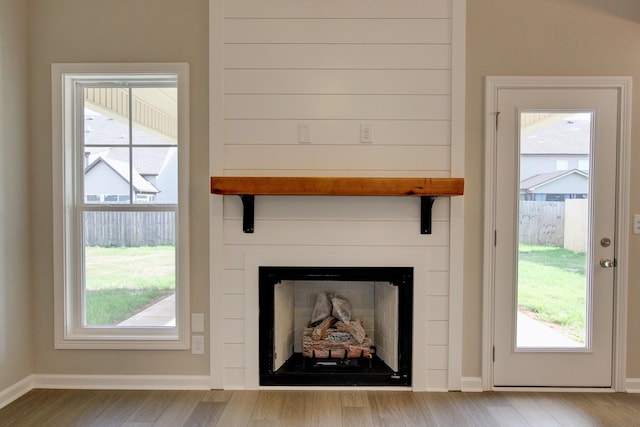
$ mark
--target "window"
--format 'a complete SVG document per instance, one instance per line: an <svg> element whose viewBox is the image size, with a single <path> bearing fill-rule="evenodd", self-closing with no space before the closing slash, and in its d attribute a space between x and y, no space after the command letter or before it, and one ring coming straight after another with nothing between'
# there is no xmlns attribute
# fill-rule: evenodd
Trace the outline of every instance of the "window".
<svg viewBox="0 0 640 427"><path fill-rule="evenodd" d="M569 164L568 160L556 160L556 171L564 171L569 169Z"/></svg>
<svg viewBox="0 0 640 427"><path fill-rule="evenodd" d="M54 64L52 71L54 140L54 259L56 348L188 349L189 324L188 267L188 116L188 66L184 64Z"/></svg>

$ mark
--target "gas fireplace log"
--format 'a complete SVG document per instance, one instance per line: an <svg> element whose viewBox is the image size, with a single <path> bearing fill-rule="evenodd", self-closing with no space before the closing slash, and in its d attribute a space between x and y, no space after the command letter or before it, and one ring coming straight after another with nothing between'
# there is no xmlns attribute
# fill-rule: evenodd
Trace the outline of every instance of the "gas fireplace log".
<svg viewBox="0 0 640 427"><path fill-rule="evenodd" d="M366 334L364 329L359 320L356 319L351 321L348 325L341 321L338 321L335 325L336 329L339 331L348 333L353 336L356 343L360 344L364 341Z"/></svg>
<svg viewBox="0 0 640 427"><path fill-rule="evenodd" d="M353 338L343 341L336 341L329 339L314 340L312 336L314 328L305 328L303 331L303 356L309 358L315 357L320 359L325 358L348 358L371 357L371 351L372 343L369 337L365 337L362 343L358 344ZM329 336L334 332L338 332L334 328L327 331Z"/></svg>
<svg viewBox="0 0 640 427"><path fill-rule="evenodd" d="M312 336L313 340L317 341L326 338L329 328L333 326L337 319L331 316L329 316L323 320L320 324L313 329Z"/></svg>

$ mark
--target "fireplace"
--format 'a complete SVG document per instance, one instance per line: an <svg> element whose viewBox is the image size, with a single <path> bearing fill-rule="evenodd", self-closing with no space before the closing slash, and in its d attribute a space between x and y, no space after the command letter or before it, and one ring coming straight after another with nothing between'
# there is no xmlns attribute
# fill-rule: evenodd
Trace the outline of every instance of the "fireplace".
<svg viewBox="0 0 640 427"><path fill-rule="evenodd" d="M260 266L259 271L258 357L259 361L259 382L261 386L411 386L413 318L413 267L378 267ZM307 349L311 327L321 327L318 323L309 325L315 302L320 294L334 296L334 301L349 301L352 323L363 326L366 336L356 348L350 346L346 349L312 350Z"/></svg>

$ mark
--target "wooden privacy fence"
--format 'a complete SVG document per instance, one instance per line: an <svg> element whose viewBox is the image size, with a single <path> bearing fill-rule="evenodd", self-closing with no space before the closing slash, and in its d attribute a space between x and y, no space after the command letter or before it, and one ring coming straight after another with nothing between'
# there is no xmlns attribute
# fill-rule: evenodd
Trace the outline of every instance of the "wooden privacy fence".
<svg viewBox="0 0 640 427"><path fill-rule="evenodd" d="M175 237L176 233L175 226L175 212L160 211L130 212L113 212L92 211L84 213L84 242L86 246L113 247L131 247L144 246L175 245Z"/></svg>
<svg viewBox="0 0 640 427"><path fill-rule="evenodd" d="M535 245L564 247L565 202L520 201L519 236L521 243Z"/></svg>
<svg viewBox="0 0 640 427"><path fill-rule="evenodd" d="M589 203L588 199L568 199L562 202L520 201L519 236L521 243L536 245L561 247L574 252L586 252L587 248L588 209Z"/></svg>
<svg viewBox="0 0 640 427"><path fill-rule="evenodd" d="M588 199L569 199L565 201L565 214L564 237L564 248L576 252L586 253L587 249L587 230L589 222L588 210L589 204Z"/></svg>

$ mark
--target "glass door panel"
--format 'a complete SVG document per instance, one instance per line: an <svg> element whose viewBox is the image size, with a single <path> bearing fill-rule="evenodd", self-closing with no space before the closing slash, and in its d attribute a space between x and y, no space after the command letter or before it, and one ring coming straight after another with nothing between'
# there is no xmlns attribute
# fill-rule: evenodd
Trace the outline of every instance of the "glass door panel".
<svg viewBox="0 0 640 427"><path fill-rule="evenodd" d="M526 111L519 114L519 166L518 226L516 350L589 349L589 334L590 280L588 276L589 242L590 158L593 116L591 112Z"/></svg>

